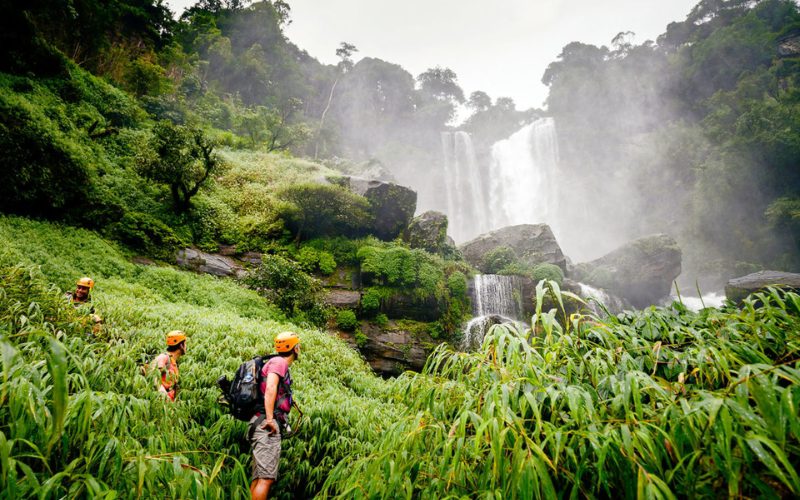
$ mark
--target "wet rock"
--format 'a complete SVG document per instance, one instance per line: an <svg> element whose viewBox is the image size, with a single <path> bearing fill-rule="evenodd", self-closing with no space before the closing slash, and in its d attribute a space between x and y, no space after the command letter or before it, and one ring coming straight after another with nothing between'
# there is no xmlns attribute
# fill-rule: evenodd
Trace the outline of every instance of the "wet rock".
<svg viewBox="0 0 800 500"><path fill-rule="evenodd" d="M196 272L209 274L217 276L232 276L241 277L246 273L244 269L231 258L221 255L205 253L193 248L186 248L177 252L176 262L179 266L190 269Z"/></svg>
<svg viewBox="0 0 800 500"><path fill-rule="evenodd" d="M434 211L427 211L413 219L403 234L403 240L407 242L412 248L420 248L432 253L441 253L448 244L448 238L447 234L448 220L446 215L442 213Z"/></svg>
<svg viewBox="0 0 800 500"><path fill-rule="evenodd" d="M384 376L396 376L402 374L406 370L421 371L429 355L439 343L426 332L405 329L390 321L388 325L383 328L375 324L367 322L362 322L360 327L367 340L362 346L356 346L355 335L339 331L339 335L359 350L375 372Z"/></svg>
<svg viewBox="0 0 800 500"><path fill-rule="evenodd" d="M361 298L361 293L357 291L337 289L326 289L323 298L324 303L339 308L358 309Z"/></svg>
<svg viewBox="0 0 800 500"><path fill-rule="evenodd" d="M664 233L640 238L630 242L602 257L593 261L575 265L571 278L607 290L638 309L660 303L669 296L673 282L681 272L681 251L674 239Z"/></svg>
<svg viewBox="0 0 800 500"><path fill-rule="evenodd" d="M768 287L773 287L800 292L800 274L776 271L769 271L765 270L750 274L737 278L729 280L725 288L725 293L727 298L732 301L738 303L751 294Z"/></svg>
<svg viewBox="0 0 800 500"><path fill-rule="evenodd" d="M401 234L408 226L416 209L417 193L410 188L389 182L352 177L345 177L342 182L353 192L363 196L370 202L371 212L374 217L373 233L379 238L385 240L392 240Z"/></svg>
<svg viewBox="0 0 800 500"><path fill-rule="evenodd" d="M545 224L526 224L505 227L482 235L466 243L462 244L459 248L467 262L484 272L488 271L484 266L484 256L492 250L502 247L507 247L511 249L521 263L532 265L546 262L557 266L566 272L566 259L549 226Z"/></svg>
<svg viewBox="0 0 800 500"><path fill-rule="evenodd" d="M420 321L434 321L438 320L442 313L438 301L433 297L418 298L410 294L395 293L381 300L380 311L385 314L390 318L405 318Z"/></svg>

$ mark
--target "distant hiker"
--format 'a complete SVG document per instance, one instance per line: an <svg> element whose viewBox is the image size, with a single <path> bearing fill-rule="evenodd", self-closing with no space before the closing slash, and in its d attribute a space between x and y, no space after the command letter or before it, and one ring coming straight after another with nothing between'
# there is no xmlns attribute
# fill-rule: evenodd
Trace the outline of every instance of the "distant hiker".
<svg viewBox="0 0 800 500"><path fill-rule="evenodd" d="M299 337L293 332L284 332L277 335L274 341L275 350L279 355L270 358L264 363L261 373L263 379L260 389L264 397L264 411L256 413L250 420L249 437L253 453L253 477L250 488L252 500L263 500L267 498L271 487L278 477L278 470L281 448L281 435L287 433L287 421L292 405L290 366L298 359L300 347Z"/></svg>
<svg viewBox="0 0 800 500"><path fill-rule="evenodd" d="M166 336L167 352L159 355L155 360L155 366L160 376L158 383L158 391L167 396L170 400L174 402L177 396L178 390L178 380L179 376L178 363L179 359L186 353L186 335L182 330L169 331Z"/></svg>
<svg viewBox="0 0 800 500"><path fill-rule="evenodd" d="M103 320L95 311L91 297L91 292L94 286L94 280L89 277L82 277L76 281L76 288L74 292L68 292L66 295L67 300L77 309L86 311L90 316L93 323L93 333L97 333Z"/></svg>

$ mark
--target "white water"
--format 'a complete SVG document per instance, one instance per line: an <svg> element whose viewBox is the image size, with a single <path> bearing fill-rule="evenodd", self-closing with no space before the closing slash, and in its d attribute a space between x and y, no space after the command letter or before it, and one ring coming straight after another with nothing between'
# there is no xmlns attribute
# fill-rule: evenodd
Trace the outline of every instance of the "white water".
<svg viewBox="0 0 800 500"><path fill-rule="evenodd" d="M473 316L499 315L516 319L520 319L522 308L520 303L521 292L518 278L514 276L494 275L485 275L477 274L474 279Z"/></svg>
<svg viewBox="0 0 800 500"><path fill-rule="evenodd" d="M471 138L467 132L458 131L453 133L445 132L441 135L444 160L446 210L449 223L448 232L456 241L460 242L489 230L489 215L491 211L487 205L485 188Z"/></svg>
<svg viewBox="0 0 800 500"><path fill-rule="evenodd" d="M714 292L714 293L705 294L701 297L694 297L681 295L680 300L688 309L697 312L704 308L718 308L722 306L726 298L724 294ZM679 301L678 295L672 295L672 301Z"/></svg>
<svg viewBox="0 0 800 500"><path fill-rule="evenodd" d="M463 131L441 133L444 162L444 200L437 200L438 207L446 212L449 222L448 232L456 242L461 243L492 230L515 224L548 223L558 238L558 150L555 124L553 118L541 118L525 126L507 138L492 145L487 165L480 166L469 134ZM421 186L422 191L430 186Z"/></svg>
<svg viewBox="0 0 800 500"><path fill-rule="evenodd" d="M602 308L597 304L599 303L607 306L607 307L611 305L611 300L609 295L605 291L583 283L578 283L581 289L580 296L585 299L592 299L587 301L589 307L595 315L604 315Z"/></svg>
<svg viewBox="0 0 800 500"><path fill-rule="evenodd" d="M558 154L557 137L553 118L542 118L527 125L506 139L495 143L490 150L492 158L490 167L492 215L490 225L492 229L518 224L548 223L558 238L557 209L558 193L557 188Z"/></svg>
<svg viewBox="0 0 800 500"><path fill-rule="evenodd" d="M519 322L523 314L521 300L522 292L519 278L513 276L493 275L479 275L474 276L472 293L473 317L465 327L461 346L462 350L474 350L480 346L489 327L500 322Z"/></svg>

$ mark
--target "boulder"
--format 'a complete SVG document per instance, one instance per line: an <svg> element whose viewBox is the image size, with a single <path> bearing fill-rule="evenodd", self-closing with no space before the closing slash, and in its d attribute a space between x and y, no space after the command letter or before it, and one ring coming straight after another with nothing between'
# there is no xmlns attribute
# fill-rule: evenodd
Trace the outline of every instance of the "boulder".
<svg viewBox="0 0 800 500"><path fill-rule="evenodd" d="M331 306L341 308L356 309L360 306L361 296L360 292L351 290L333 289L326 289L323 299L323 302Z"/></svg>
<svg viewBox="0 0 800 500"><path fill-rule="evenodd" d="M374 217L373 233L382 240L392 240L402 233L408 226L416 210L417 193L410 188L387 182L353 177L346 177L343 182L353 192L367 198L371 206L371 212Z"/></svg>
<svg viewBox="0 0 800 500"><path fill-rule="evenodd" d="M240 260L241 260L254 266L260 266L262 262L262 254L258 252L254 252L250 251L251 252L246 252L240 256Z"/></svg>
<svg viewBox="0 0 800 500"><path fill-rule="evenodd" d="M661 302L669 296L673 282L681 272L681 251L674 239L666 234L657 234L634 240L600 258L590 262L578 264L574 268L572 278L596 287L602 288L622 299L636 308L642 308Z"/></svg>
<svg viewBox="0 0 800 500"><path fill-rule="evenodd" d="M403 240L409 244L412 248L420 248L432 253L441 253L448 244L448 238L447 234L448 220L446 215L442 213L434 211L427 211L413 219L403 234Z"/></svg>
<svg viewBox="0 0 800 500"><path fill-rule="evenodd" d="M240 277L245 274L245 270L231 258L225 256L205 253L193 248L186 248L177 252L176 262L179 266L187 268L197 272L211 274L217 276L233 276Z"/></svg>
<svg viewBox="0 0 800 500"><path fill-rule="evenodd" d="M800 291L800 274L776 271L760 271L745 276L729 280L725 287L725 293L727 298L734 302L739 303L749 295L770 286L795 291Z"/></svg>
<svg viewBox="0 0 800 500"><path fill-rule="evenodd" d="M356 347L355 334L339 331L339 335L359 350L375 372L384 376L397 376L408 370L421 371L424 366L428 356L439 343L426 332L412 331L402 328L392 321L384 328L369 322L362 322L360 327L367 340L362 346Z"/></svg>
<svg viewBox="0 0 800 500"><path fill-rule="evenodd" d="M484 256L489 252L497 248L504 247L510 248L521 263L532 265L546 262L557 266L566 271L566 259L550 227L545 224L526 224L505 227L482 235L466 243L462 244L459 248L465 260L483 272L487 272L484 266Z"/></svg>

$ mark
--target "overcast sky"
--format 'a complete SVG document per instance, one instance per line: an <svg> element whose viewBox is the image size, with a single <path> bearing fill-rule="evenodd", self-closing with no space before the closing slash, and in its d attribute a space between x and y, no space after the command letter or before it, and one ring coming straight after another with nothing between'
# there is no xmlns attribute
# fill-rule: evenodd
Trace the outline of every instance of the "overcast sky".
<svg viewBox="0 0 800 500"><path fill-rule="evenodd" d="M493 98L505 96L513 98L519 109L541 106L547 95L547 88L539 81L548 64L556 59L563 46L573 41L609 46L612 38L621 31L634 31L636 44L655 37L664 32L668 22L683 20L698 0L496 0L492 1L454 0L287 0L291 8L291 22L286 31L290 40L324 63L336 63L335 51L342 40L353 44L360 50L354 56L355 60L368 56L399 64L415 76L427 69L438 65L454 70L466 95L476 90L483 90ZM195 0L167 0L174 11L193 4Z"/></svg>

